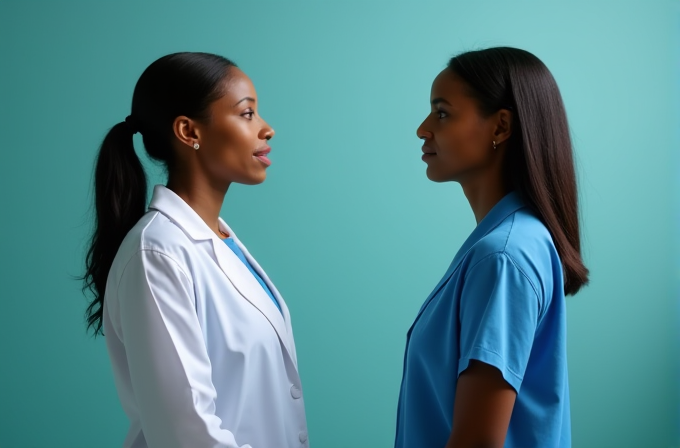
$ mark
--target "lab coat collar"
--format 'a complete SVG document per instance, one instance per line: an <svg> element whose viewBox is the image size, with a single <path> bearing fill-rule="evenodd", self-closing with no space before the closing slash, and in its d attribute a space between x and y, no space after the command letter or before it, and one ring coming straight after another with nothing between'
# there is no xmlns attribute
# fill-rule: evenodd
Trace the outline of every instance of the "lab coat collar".
<svg viewBox="0 0 680 448"><path fill-rule="evenodd" d="M251 264L265 281L272 292L278 300L281 307L281 312L249 270L227 245L216 235L195 211L181 198L175 193L163 185L155 185L149 208L160 212L167 216L195 241L211 240L214 256L221 269L238 292L262 313L272 325L289 356L297 367L296 354L289 336L292 332L289 312L287 306L274 286L259 265L240 242L226 222L218 217L220 229L231 235L242 250Z"/></svg>
<svg viewBox="0 0 680 448"><path fill-rule="evenodd" d="M170 218L191 238L196 241L209 240L216 236L206 223L202 219L184 200L171 190L162 185L156 185L153 191L153 195L148 208L159 211Z"/></svg>
<svg viewBox="0 0 680 448"><path fill-rule="evenodd" d="M413 324L431 301L448 281L466 256L475 244L494 229L510 215L520 209L527 206L517 192L510 192L499 201L486 215L466 240L457 253L446 273L424 303L421 308Z"/></svg>

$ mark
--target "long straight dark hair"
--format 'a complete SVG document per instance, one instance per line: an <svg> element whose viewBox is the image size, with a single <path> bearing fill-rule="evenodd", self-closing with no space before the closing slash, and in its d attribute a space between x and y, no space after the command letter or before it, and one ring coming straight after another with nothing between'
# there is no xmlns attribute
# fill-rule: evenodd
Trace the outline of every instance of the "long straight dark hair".
<svg viewBox="0 0 680 448"><path fill-rule="evenodd" d="M471 96L476 99L483 114L488 116L501 109L507 109L513 112L512 134L508 142L504 163L504 175L509 188L519 193L539 215L550 232L563 265L565 294L574 295L588 282L589 272L582 261L580 239L577 185L573 157L573 153L566 113L559 89L550 71L535 55L523 50L506 47L500 47L462 53L449 61L448 68L466 83Z"/></svg>
<svg viewBox="0 0 680 448"><path fill-rule="evenodd" d="M143 72L134 89L131 114L125 120L113 126L103 140L97 157L94 178L95 224L85 262L84 291L90 290L93 298L86 310L87 330L94 330L94 335L103 334L102 328L106 281L116 254L125 236L145 213L147 196L147 184L145 172L133 146L133 134L141 132L145 149L151 158L165 165L169 173L172 169L173 163L172 140L174 136L172 126L176 117L183 115L196 120L209 120L209 105L224 95L225 83L231 68L236 66L233 62L221 56L205 53L190 53L186 52L167 55L155 61Z"/></svg>

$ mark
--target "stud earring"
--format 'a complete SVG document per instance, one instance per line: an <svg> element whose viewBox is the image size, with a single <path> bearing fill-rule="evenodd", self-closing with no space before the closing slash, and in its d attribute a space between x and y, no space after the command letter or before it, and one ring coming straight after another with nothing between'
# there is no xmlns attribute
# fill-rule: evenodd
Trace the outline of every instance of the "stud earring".
<svg viewBox="0 0 680 448"><path fill-rule="evenodd" d="M197 143L194 143L193 148L196 150L198 150L200 146L199 143L195 142Z"/></svg>
<svg viewBox="0 0 680 448"><path fill-rule="evenodd" d="M495 141L491 142L493 143L493 149L496 150L497 150L497 146Z"/></svg>

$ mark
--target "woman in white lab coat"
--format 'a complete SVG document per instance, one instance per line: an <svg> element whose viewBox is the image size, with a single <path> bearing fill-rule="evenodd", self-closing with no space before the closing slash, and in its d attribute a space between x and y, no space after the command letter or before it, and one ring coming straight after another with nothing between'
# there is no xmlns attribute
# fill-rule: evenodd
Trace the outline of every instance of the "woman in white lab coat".
<svg viewBox="0 0 680 448"><path fill-rule="evenodd" d="M101 145L95 172L96 225L87 258L85 280L94 297L87 311L89 328L105 335L119 398L130 422L124 448L273 448L308 447L306 420L290 317L286 304L268 277L218 213L231 183L258 184L265 180L273 129L259 116L257 96L251 81L234 63L222 57L204 53L176 53L158 59L145 70L134 89L131 115L111 129ZM156 186L147 210L145 173L133 145L133 134L140 132L148 155L167 166L167 186Z"/></svg>

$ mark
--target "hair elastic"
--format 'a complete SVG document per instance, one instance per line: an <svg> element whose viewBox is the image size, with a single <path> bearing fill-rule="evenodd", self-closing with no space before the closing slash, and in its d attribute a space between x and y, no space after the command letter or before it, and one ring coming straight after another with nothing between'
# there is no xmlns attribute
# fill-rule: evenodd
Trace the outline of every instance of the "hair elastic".
<svg viewBox="0 0 680 448"><path fill-rule="evenodd" d="M133 135L139 132L137 121L130 115L128 115L124 120L125 122L128 126Z"/></svg>

